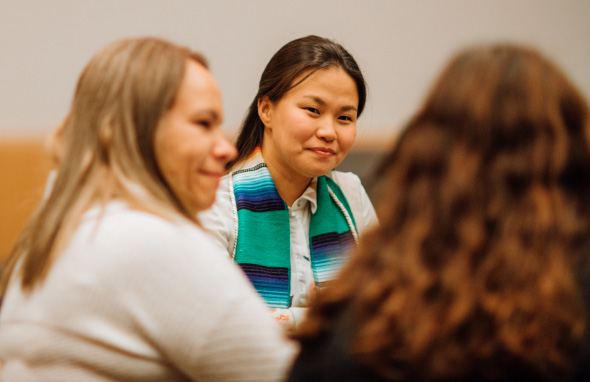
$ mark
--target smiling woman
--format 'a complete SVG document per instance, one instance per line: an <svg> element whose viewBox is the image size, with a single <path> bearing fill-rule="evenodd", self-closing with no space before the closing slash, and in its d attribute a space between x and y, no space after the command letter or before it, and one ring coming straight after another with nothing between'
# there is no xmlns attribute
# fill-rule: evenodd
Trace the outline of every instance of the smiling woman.
<svg viewBox="0 0 590 382"><path fill-rule="evenodd" d="M155 131L154 148L157 162L164 178L180 201L189 210L192 215L211 206L214 202L216 190L225 171L224 167L228 160L233 159L236 155L236 149L225 137L220 129L223 113L221 95L218 87L208 70L202 65L191 61L186 64L185 77L180 87L174 105L162 118L161 127Z"/></svg>
<svg viewBox="0 0 590 382"><path fill-rule="evenodd" d="M358 176L332 170L344 160L356 137L356 122L364 108L366 97L366 84L356 61L342 46L330 40L315 36L308 36L287 43L271 59L261 77L259 89L244 121L237 141L238 157L221 183L214 208L198 215L205 227L210 230L245 272L276 317L288 331L296 330L310 297L332 278L346 259L346 255L364 231L376 222L374 210Z"/></svg>
<svg viewBox="0 0 590 382"><path fill-rule="evenodd" d="M356 135L357 104L359 98L355 82L345 71L337 66L316 71L310 69L301 74L294 82L305 80L289 91L278 102L271 102L266 95L259 100L259 116L265 126L262 148L262 154L279 193L288 206L292 206L294 201L300 197L312 178L327 174L341 163L352 146Z"/></svg>
<svg viewBox="0 0 590 382"><path fill-rule="evenodd" d="M54 186L19 238L3 278L5 293L0 318L0 360L4 363L0 380L7 382L28 380L125 381L200 381L281 380L296 348L287 341L247 279L198 225L196 214L214 203L217 186L226 164L236 156L236 150L221 133L220 124L223 118L220 93L203 57L182 47L152 37L116 41L94 56L81 74L69 114L56 135L57 176Z"/></svg>

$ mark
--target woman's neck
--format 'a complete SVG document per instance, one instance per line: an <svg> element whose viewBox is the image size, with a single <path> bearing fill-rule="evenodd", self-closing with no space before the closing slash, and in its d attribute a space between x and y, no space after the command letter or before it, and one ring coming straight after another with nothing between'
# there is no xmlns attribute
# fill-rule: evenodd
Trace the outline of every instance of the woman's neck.
<svg viewBox="0 0 590 382"><path fill-rule="evenodd" d="M272 160L271 156L269 156L268 161L265 157L265 162L278 192L281 197L290 208L296 200L303 194L311 182L312 178L306 177L296 173L296 174Z"/></svg>
<svg viewBox="0 0 590 382"><path fill-rule="evenodd" d="M302 195L309 185L311 181L311 178L302 177L298 175L294 176L286 172L267 163L267 166L276 188L281 197L290 208L296 200Z"/></svg>

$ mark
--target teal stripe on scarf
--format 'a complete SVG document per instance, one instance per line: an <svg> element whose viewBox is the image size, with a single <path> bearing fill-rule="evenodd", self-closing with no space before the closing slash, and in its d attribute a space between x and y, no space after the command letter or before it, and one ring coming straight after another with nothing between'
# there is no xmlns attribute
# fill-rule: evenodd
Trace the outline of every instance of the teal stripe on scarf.
<svg viewBox="0 0 590 382"><path fill-rule="evenodd" d="M312 267L317 288L321 288L325 283L334 278L337 272L342 266L346 260L346 254L351 250L355 243L355 239L345 215L346 212L352 223L356 227L350 207L339 186L330 178L323 176L317 179L317 208L316 213L312 215L310 225L310 247ZM339 207L336 201L341 202Z"/></svg>
<svg viewBox="0 0 590 382"><path fill-rule="evenodd" d="M290 306L290 228L288 208L280 196L258 150L253 157L255 161L248 163L249 167L230 173L234 207L237 214L237 236L234 259L240 266L270 308L286 308ZM323 176L318 178L317 191L317 208L310 221L310 238L311 260L316 286L320 287L333 278L345 261L345 255L355 243L356 228L350 208L339 186L330 178Z"/></svg>

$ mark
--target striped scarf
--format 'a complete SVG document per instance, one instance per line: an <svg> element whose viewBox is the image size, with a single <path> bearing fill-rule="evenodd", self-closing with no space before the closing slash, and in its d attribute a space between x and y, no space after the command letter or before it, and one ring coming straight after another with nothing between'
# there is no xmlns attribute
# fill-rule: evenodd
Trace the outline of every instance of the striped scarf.
<svg viewBox="0 0 590 382"><path fill-rule="evenodd" d="M232 257L243 270L259 293L271 308L286 308L290 306L290 228L288 207L279 195L258 147L240 168L231 172L229 178L230 195L232 199L236 236ZM317 178L317 210L311 216L309 236L311 263L316 286L319 290L327 281L332 279L345 261L345 255L358 239L357 233L352 213L347 201L339 186L330 177L322 176Z"/></svg>

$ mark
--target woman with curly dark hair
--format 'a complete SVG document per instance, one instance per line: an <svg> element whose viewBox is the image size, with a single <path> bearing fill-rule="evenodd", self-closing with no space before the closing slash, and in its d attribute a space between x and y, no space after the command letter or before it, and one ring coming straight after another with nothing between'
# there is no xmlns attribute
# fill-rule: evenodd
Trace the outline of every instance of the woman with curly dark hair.
<svg viewBox="0 0 590 382"><path fill-rule="evenodd" d="M588 380L588 330L590 227L590 118L586 100L555 64L533 49L507 44L477 46L460 52L447 66L416 115L406 127L380 169L382 199L378 211L380 226L365 235L355 255L331 285L316 299L299 335L303 349L292 371L291 381L318 380L433 381Z"/></svg>

